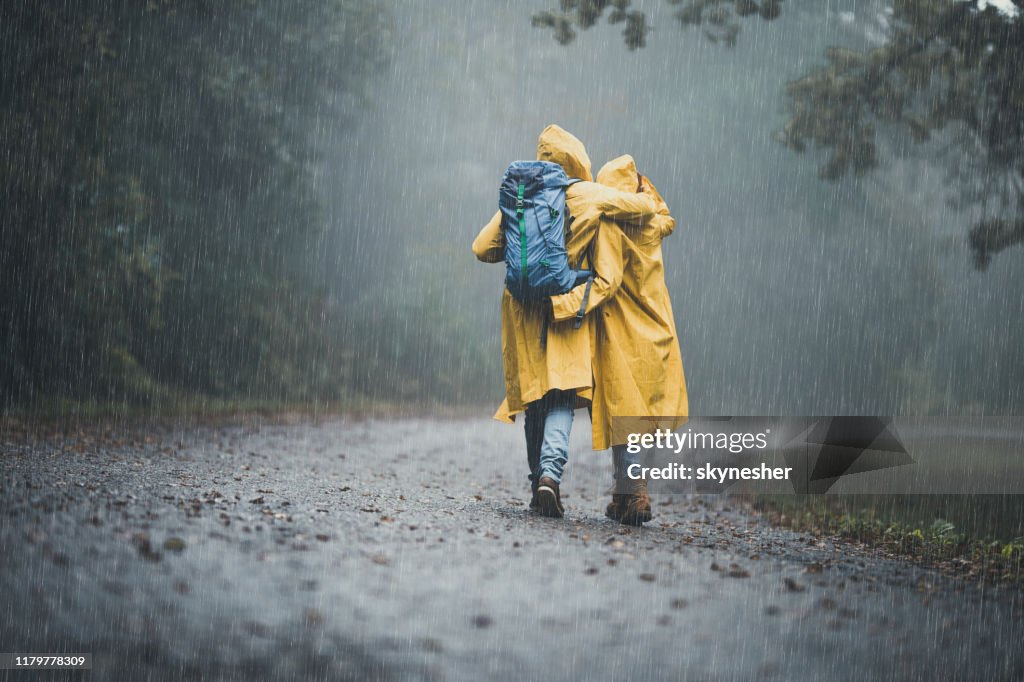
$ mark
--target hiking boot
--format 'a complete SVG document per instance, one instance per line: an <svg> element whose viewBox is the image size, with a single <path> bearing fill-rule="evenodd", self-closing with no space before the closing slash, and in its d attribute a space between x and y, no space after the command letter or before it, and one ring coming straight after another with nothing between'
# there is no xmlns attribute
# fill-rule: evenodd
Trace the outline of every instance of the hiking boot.
<svg viewBox="0 0 1024 682"><path fill-rule="evenodd" d="M539 511L539 505L537 491L534 487L532 490L530 503L529 504L529 511Z"/></svg>
<svg viewBox="0 0 1024 682"><path fill-rule="evenodd" d="M610 519L616 521L620 521L628 499L631 496L624 494L616 494L618 493L612 495L612 500L607 506L605 512L605 516Z"/></svg>
<svg viewBox="0 0 1024 682"><path fill-rule="evenodd" d="M555 518L562 518L564 514L564 509L560 500L559 484L549 477L545 476L539 480L536 495L538 506L538 512L543 516Z"/></svg>
<svg viewBox="0 0 1024 682"><path fill-rule="evenodd" d="M621 503L619 521L625 525L640 526L646 522L650 521L652 517L650 499L648 495L646 481L638 481L630 494L624 496L625 500Z"/></svg>

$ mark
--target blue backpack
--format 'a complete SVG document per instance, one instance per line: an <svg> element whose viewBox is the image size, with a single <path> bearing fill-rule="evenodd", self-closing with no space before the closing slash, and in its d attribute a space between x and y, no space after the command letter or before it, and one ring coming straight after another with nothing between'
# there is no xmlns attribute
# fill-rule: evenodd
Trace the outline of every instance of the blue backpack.
<svg viewBox="0 0 1024 682"><path fill-rule="evenodd" d="M551 296L566 293L584 280L588 284L581 310L576 319L576 327L581 324L593 275L593 271L571 269L565 246L567 228L573 220L566 217L566 188L579 180L570 180L560 165L545 161L516 161L506 169L499 191L499 200L505 244L506 286L512 296L522 304L537 303Z"/></svg>

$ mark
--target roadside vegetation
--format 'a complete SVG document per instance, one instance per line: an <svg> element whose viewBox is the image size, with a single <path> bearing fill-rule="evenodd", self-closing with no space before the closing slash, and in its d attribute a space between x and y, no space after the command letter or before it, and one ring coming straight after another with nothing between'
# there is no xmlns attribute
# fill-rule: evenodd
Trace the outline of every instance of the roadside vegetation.
<svg viewBox="0 0 1024 682"><path fill-rule="evenodd" d="M1024 585L1024 496L990 495L816 495L812 496L766 495L753 498L752 506L774 524L818 535L834 537L847 542L860 544L880 553L934 567L950 576L988 582Z"/></svg>

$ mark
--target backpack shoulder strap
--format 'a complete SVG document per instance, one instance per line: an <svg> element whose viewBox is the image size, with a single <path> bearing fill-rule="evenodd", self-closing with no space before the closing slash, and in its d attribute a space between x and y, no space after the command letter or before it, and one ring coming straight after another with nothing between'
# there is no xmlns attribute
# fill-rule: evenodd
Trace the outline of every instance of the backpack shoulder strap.
<svg viewBox="0 0 1024 682"><path fill-rule="evenodd" d="M590 275L587 279L586 285L580 307L574 320L574 329L579 329L582 325L584 319L589 298L590 292L594 277Z"/></svg>

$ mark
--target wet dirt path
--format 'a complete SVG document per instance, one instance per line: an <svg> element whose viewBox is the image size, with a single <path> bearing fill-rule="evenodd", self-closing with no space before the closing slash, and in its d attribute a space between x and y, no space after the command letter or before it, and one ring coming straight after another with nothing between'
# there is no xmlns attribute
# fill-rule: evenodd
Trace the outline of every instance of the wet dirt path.
<svg viewBox="0 0 1024 682"><path fill-rule="evenodd" d="M92 652L95 663L88 679L379 679L954 680L1024 679L1024 613L1019 594L950 581L928 570L874 556L866 550L773 528L722 497L656 498L655 520L638 531L603 518L611 457L587 451L588 422L578 419L564 492L568 511L565 520L542 519L528 513L521 429L479 419L333 420L319 423L161 426L144 432L95 429L54 439L0 432L0 652ZM60 678L58 674L0 671L0 680Z"/></svg>

